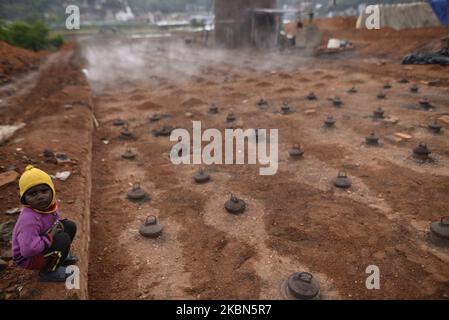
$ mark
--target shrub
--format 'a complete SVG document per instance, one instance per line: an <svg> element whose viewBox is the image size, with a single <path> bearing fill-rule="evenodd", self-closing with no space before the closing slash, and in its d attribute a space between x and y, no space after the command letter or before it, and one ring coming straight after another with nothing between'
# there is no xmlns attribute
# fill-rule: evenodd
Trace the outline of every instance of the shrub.
<svg viewBox="0 0 449 320"><path fill-rule="evenodd" d="M56 49L60 49L64 43L64 38L60 35L55 35L49 39L49 44L52 48Z"/></svg>
<svg viewBox="0 0 449 320"><path fill-rule="evenodd" d="M23 22L14 22L7 27L7 41L12 45L21 47L29 49L36 51L41 50L47 47L48 30L42 22L37 22L30 24Z"/></svg>
<svg viewBox="0 0 449 320"><path fill-rule="evenodd" d="M20 21L16 21L8 25L0 22L0 39L7 42L12 45L36 51L52 47L59 49L64 43L62 36L55 36L49 39L49 31L41 21L30 23Z"/></svg>

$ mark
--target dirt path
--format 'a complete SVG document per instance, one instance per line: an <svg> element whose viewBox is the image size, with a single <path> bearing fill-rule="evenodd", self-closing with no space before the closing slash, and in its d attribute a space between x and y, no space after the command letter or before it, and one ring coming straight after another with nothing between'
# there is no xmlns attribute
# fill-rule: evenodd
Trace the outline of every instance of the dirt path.
<svg viewBox="0 0 449 320"><path fill-rule="evenodd" d="M449 291L448 250L435 247L427 239L428 225L449 210L444 199L449 188L447 127L441 135L432 135L425 127L430 120L448 111L448 85L430 87L422 84L420 94L409 93L409 84L397 84L404 73L411 74L411 83L444 75L443 69L432 67L413 67L413 72L389 60L379 65L379 60L360 57L345 61L345 68L339 68L339 61L294 57L288 52L280 56L187 47L178 41L164 41L148 44L136 43L128 56L129 65L117 60L113 76L100 78L105 71L95 62L112 49L90 47L92 86L97 89L96 113L101 125L94 139L94 173L93 224L90 277L90 298L188 299L193 298L218 299L279 299L279 285L291 272L305 270L314 273L321 283L324 298L336 299L411 298L446 298ZM231 109L236 113L238 125L244 128L279 128L279 172L273 177L258 176L258 166L205 166L213 180L204 185L195 185L191 179L199 166L173 166L168 157L172 144L167 137L154 137L150 132L166 124L191 130L193 120L201 120L203 128L225 129L225 116ZM149 215L157 215L165 226L164 236L155 240L140 238L137 227ZM231 216L222 207L232 191L248 203L248 209L242 216ZM420 141L425 141L433 152L434 164L419 164L410 157L412 148ZM366 266L379 265L383 290L371 291L365 288ZM152 200L140 205L128 202L126 195L132 184L139 181ZM336 190L330 183L340 169L346 169L354 183L349 191ZM137 140L125 142L118 138L121 128L111 125L116 118L126 119ZM287 151L295 141L301 143L307 151L303 160L290 160ZM388 115L400 118L397 124L373 120L371 114L380 105ZM404 107L416 103L421 96L427 96L436 106L429 112ZM363 145L364 137L373 130L381 137L381 147L372 148ZM385 138L399 131L411 134L412 140L395 143ZM386 100L380 101L375 97L387 80L393 83ZM129 145L138 153L137 160L127 161L119 157ZM337 118L336 128L325 130L321 124L329 113ZM283 101L289 102L295 112L284 116L278 112ZM335 108L327 99L339 95L344 101L343 108ZM216 103L220 110L218 116L206 113L210 103ZM156 113L170 115L158 122L149 122L148 117ZM270 106L266 111L256 107L260 98L268 99ZM313 89L319 98L316 102L306 101L305 96ZM133 67L140 70L140 76L130 79L123 72L135 74ZM345 92L354 85L359 89L359 94L351 95Z"/></svg>
<svg viewBox="0 0 449 320"><path fill-rule="evenodd" d="M62 171L70 171L71 175L66 181L54 180L59 204L62 216L74 220L78 227L78 234L74 246L74 251L79 258L79 266L81 274L79 291L67 291L63 285L38 282L37 273L17 268L11 260L10 246L0 242L0 256L8 262L8 269L0 274L0 299L63 299L76 297L83 298L87 297L87 277L90 227L90 222L91 144L93 129L91 94L90 89L82 70L82 60L74 45L66 45L63 50L48 57L38 70L16 80L0 89L0 96L3 101L0 111L1 124L25 123L25 127L17 132L13 138L0 148L1 171L7 170L9 166L15 165L18 172L22 172L27 164L32 164L53 175ZM15 221L18 217L2 214L7 210L18 207L18 191L17 184L11 184L2 188L0 196L0 223L10 220ZM73 161L60 165L46 161L42 154L45 149L64 153Z"/></svg>

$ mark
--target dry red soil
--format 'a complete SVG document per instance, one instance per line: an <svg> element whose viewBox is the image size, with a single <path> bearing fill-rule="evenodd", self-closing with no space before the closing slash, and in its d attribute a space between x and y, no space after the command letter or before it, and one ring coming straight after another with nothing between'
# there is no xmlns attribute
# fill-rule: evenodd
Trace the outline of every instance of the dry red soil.
<svg viewBox="0 0 449 320"><path fill-rule="evenodd" d="M14 47L0 40L0 84L10 82L15 75L37 69L39 64L45 57L48 53L44 51L37 53L25 49Z"/></svg>
<svg viewBox="0 0 449 320"><path fill-rule="evenodd" d="M90 299L279 299L281 282L294 271L309 271L320 281L323 299L447 299L449 292L449 249L436 246L428 241L429 223L448 214L449 168L449 126L442 122L443 132L437 136L427 130L427 123L449 112L449 75L447 66L404 66L400 64L402 56L418 48L433 47L445 33L445 29L358 31L345 29L354 21L336 19L332 21L318 21L322 45L331 37L351 40L354 50L315 57L298 50L280 52L206 48L196 44L188 45L179 37L128 42L99 40L80 42L81 52L69 55L70 50L48 59L46 68L79 71L69 77L53 81L46 77L29 81L36 84L25 97L36 97L54 88L70 94L88 89L81 78L68 89L59 82L78 77L81 63L85 63L94 97L92 104L99 127L92 134L92 190L90 204L90 241L88 255L88 293ZM167 137L156 137L150 132L165 125L192 130L192 120L201 121L203 128L226 129L226 114L232 110L236 114L238 127L279 129L279 170L275 176L259 176L259 165L215 165L202 167L211 175L211 182L197 186L192 179L199 165L172 165L168 155L174 143ZM82 140L69 134L93 130L84 126L93 119L87 114L55 127L50 133L43 123L19 132L27 137L20 145L29 157L37 158L52 136L56 135L62 140L54 143L54 149L61 149L79 159L81 169L88 153ZM25 105L20 111L16 104L1 114L2 118L26 121L48 117L64 118L64 111L54 112L64 96L51 93L54 97L36 107ZM71 207L78 203L85 203L83 172L57 185L60 196L76 202L62 207L82 223L81 210ZM142 238L138 232L139 226L148 215L156 215L165 226L162 236L156 239ZM19 281L39 291L31 298L41 298L47 292L32 280L32 276L11 266L5 273L10 287ZM242 215L229 215L222 206L232 192L245 200L248 208ZM381 290L368 290L365 285L366 267L377 264L381 274ZM1 164L23 165L22 155L15 150L19 145L1 147ZM138 181L152 199L139 204L128 201L125 193ZM432 162L420 163L411 156L413 148L422 140L432 151ZM333 188L332 181L343 168L354 182L349 191ZM1 207L3 211L16 205L14 185L2 191ZM126 120L135 140L120 140L121 127L111 125L117 117ZM293 143L300 143L306 151L302 159L292 160L287 154ZM373 121L372 113L381 106L387 117L397 117L399 122ZM362 142L373 129L380 137L380 147L368 147ZM434 106L429 111L415 108L421 97L428 97ZM120 155L130 146L138 155L134 161L123 160ZM338 119L335 128L325 129L322 122L328 114ZM392 84L384 101L375 98L386 81ZM395 142L390 138L397 132L409 134L412 139ZM283 116L279 111L283 102L288 102L294 112ZM344 104L336 109L328 99L339 95ZM155 113L169 115L157 122L150 122L149 117ZM219 113L213 116L207 112L211 103L218 105ZM264 111L256 105L262 97L270 103ZM313 90L319 99L310 102L304 97ZM420 92L412 94L408 88L414 83L419 83ZM440 78L438 86L427 86L427 80ZM356 94L346 93L353 85L359 90ZM56 170L50 164L42 164L43 169ZM400 78L407 78L411 83L398 84ZM59 61L65 53L71 58ZM33 132L37 138L27 138Z"/></svg>

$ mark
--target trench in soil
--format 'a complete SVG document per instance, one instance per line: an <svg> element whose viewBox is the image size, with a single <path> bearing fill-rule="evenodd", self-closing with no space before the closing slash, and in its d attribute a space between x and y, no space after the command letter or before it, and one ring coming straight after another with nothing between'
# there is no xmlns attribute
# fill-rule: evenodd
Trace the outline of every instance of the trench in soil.
<svg viewBox="0 0 449 320"><path fill-rule="evenodd" d="M134 46L136 68L145 74L131 78L123 61L108 61L108 66L114 65L112 81L100 78L107 69L97 58L109 49L89 44L91 84L95 91L95 113L100 125L93 138L93 150L90 260L89 265L89 297L95 299L279 299L281 282L295 271L310 271L320 281L323 299L440 298L449 291L449 250L433 246L427 239L428 224L448 212L447 191L449 187L448 128L440 136L429 133L424 126L436 115L447 110L447 88L423 86L421 91L437 105L434 111L410 110L402 106L417 102L418 96L408 92L409 84L397 84L405 70L398 67L385 76L374 75L353 65L348 69L337 68L332 61L318 63L312 58L290 58L288 67L282 60L268 65L269 56L228 51L224 60L220 50L192 48L169 42ZM150 132L165 125L192 130L192 120L201 120L203 128L225 129L225 117L231 109L237 115L237 124L245 128L279 128L279 170L275 176L260 176L257 165L212 165L203 167L211 176L211 182L200 185L194 183L192 178L199 165L172 165L168 155L174 143L167 137L155 137ZM149 214L157 216L165 227L162 236L156 239L142 238L137 229ZM417 141L425 141L433 151L434 163L420 164L409 156ZM229 215L223 207L231 192L247 201L248 209L241 215ZM382 290L367 290L365 268L376 264L381 270ZM131 203L125 195L136 181L152 198L144 203ZM340 169L345 169L354 182L350 190L337 190L332 185L332 180ZM372 112L379 106L385 109L387 115L400 117L400 122L395 125L371 119ZM121 140L119 127L111 125L117 117L126 120L136 140ZM412 127L413 140L396 144L384 138L399 131L410 132ZM306 150L303 159L293 160L287 156L293 143L300 143ZM382 138L380 147L368 147L362 142L373 129ZM377 100L376 95L387 80L393 84L385 101ZM330 113L337 118L336 128L323 128L323 120ZM326 99L339 94L345 104L337 109ZM132 162L120 157L130 146L138 155ZM294 112L283 116L279 111L283 101L289 102ZM148 117L156 113L170 115L157 122L149 122ZM262 111L257 105L260 98L268 99L269 107ZM220 107L217 115L207 114L211 102ZM308 101L304 98L312 90L318 95L318 101ZM356 95L345 92L354 85L359 89Z"/></svg>

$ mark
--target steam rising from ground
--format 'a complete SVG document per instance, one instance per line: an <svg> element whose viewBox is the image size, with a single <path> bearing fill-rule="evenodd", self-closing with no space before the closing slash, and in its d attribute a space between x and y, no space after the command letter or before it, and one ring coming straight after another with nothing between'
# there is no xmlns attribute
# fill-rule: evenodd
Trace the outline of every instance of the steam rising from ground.
<svg viewBox="0 0 449 320"><path fill-rule="evenodd" d="M192 76L201 76L205 67L213 67L231 65L259 71L265 71L280 70L291 71L304 63L299 54L288 52L283 53L278 50L257 51L249 49L223 49L207 47L196 44L187 44L183 39L168 37L133 40L126 38L100 39L93 39L83 42L83 53L88 63L88 79L95 90L129 81L147 80L153 77L158 77L168 80L172 84L178 84L191 81Z"/></svg>
<svg viewBox="0 0 449 320"><path fill-rule="evenodd" d="M127 43L122 44L117 42L118 43L103 44L98 44L90 43L83 48L83 53L88 62L88 79L93 82L106 83L114 81L124 76L130 79L139 79L145 77L145 71L146 63L143 55L137 54L131 45Z"/></svg>

